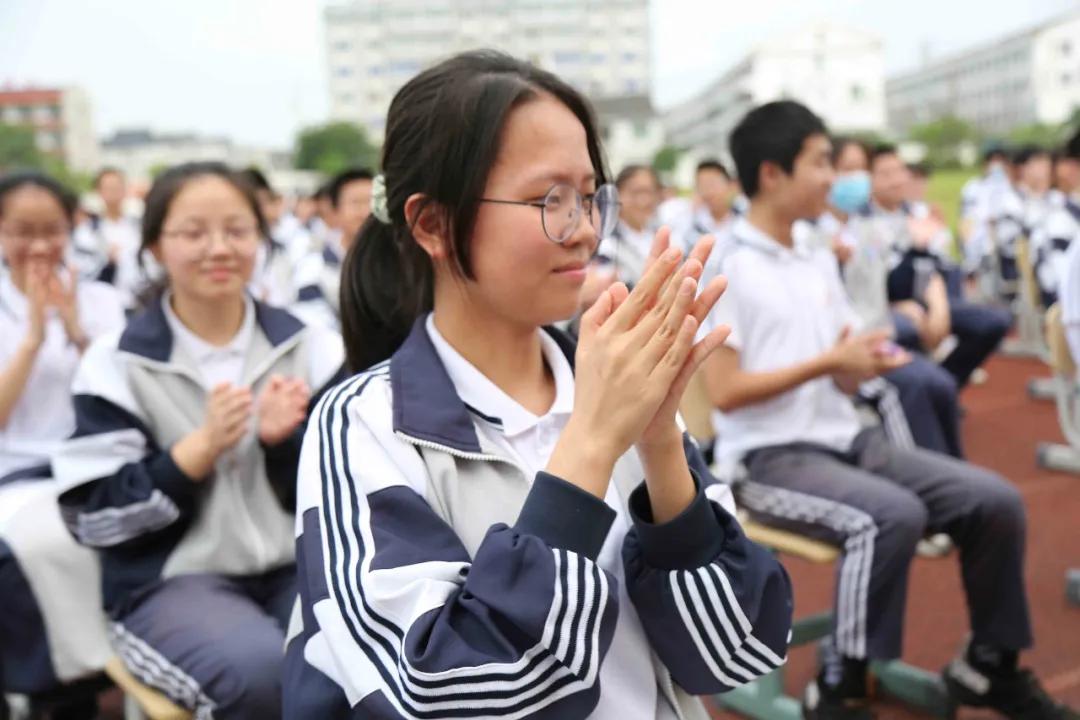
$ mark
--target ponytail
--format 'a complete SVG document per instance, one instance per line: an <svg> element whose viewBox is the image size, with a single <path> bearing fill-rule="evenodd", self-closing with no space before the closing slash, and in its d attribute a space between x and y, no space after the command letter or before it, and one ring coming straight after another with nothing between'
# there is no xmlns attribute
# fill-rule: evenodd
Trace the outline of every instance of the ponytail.
<svg viewBox="0 0 1080 720"><path fill-rule="evenodd" d="M343 263L340 290L341 321L348 368L353 372L359 372L390 357L405 340L415 319L432 309L433 273L430 260L405 229L382 223L372 215L365 222Z"/></svg>

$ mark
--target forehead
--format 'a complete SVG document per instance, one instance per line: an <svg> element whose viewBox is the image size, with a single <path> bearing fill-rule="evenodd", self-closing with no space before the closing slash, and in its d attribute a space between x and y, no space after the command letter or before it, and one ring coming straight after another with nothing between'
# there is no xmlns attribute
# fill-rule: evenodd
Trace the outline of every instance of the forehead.
<svg viewBox="0 0 1080 720"><path fill-rule="evenodd" d="M554 175L590 175L594 172L588 150L585 127L568 107L550 95L543 94L514 108L507 117L500 138L500 145L493 172L510 170L518 171L529 166L542 173L546 169Z"/></svg>
<svg viewBox="0 0 1080 720"><path fill-rule="evenodd" d="M341 194L355 194L370 193L372 185L372 180L364 178L366 179L358 179L350 181L343 185L341 189Z"/></svg>
<svg viewBox="0 0 1080 720"><path fill-rule="evenodd" d="M820 133L816 133L807 137L803 142L800 154L815 157L825 154L831 157L832 151L832 143L826 135Z"/></svg>
<svg viewBox="0 0 1080 720"><path fill-rule="evenodd" d="M61 202L50 192L43 188L32 185L24 185L9 192L3 199L0 211L5 216L9 218L32 220L67 220L67 215Z"/></svg>
<svg viewBox="0 0 1080 720"><path fill-rule="evenodd" d="M188 181L175 196L170 204L169 213L188 214L202 214L220 212L252 212L248 200L240 190L225 179L213 176L203 176Z"/></svg>

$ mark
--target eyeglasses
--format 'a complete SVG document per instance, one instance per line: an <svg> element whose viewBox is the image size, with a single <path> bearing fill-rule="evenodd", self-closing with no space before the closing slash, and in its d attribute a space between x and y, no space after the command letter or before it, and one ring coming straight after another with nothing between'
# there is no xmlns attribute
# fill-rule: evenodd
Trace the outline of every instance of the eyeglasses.
<svg viewBox="0 0 1080 720"><path fill-rule="evenodd" d="M204 251L208 250L211 244L211 238L215 235L215 231L208 227L200 227L192 226L161 232L162 236L177 237L184 242ZM246 225L242 226L230 226L221 228L219 233L223 238L227 245L235 249L245 249L257 239L259 234L259 229L253 225Z"/></svg>
<svg viewBox="0 0 1080 720"><path fill-rule="evenodd" d="M70 232L66 225L49 225L36 228L30 226L0 227L0 234L10 237L20 244L30 244L36 238L40 238L51 244L60 245L66 240Z"/></svg>
<svg viewBox="0 0 1080 720"><path fill-rule="evenodd" d="M571 185L559 183L553 186L541 201L519 201L499 199L481 198L481 202L542 208L542 225L546 235L553 242L561 244L570 239L580 226L582 218L587 214L592 226L600 238L610 235L618 219L619 197L616 187L611 184L602 185L592 194L584 195Z"/></svg>

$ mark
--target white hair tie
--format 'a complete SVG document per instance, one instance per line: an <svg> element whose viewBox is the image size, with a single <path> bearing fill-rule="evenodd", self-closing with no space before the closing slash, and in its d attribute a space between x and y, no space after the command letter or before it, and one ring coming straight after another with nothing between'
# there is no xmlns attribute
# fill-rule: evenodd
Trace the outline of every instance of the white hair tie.
<svg viewBox="0 0 1080 720"><path fill-rule="evenodd" d="M387 202L386 185L385 176L380 173L373 178L372 188L371 212L374 217L383 224L389 224L391 223Z"/></svg>

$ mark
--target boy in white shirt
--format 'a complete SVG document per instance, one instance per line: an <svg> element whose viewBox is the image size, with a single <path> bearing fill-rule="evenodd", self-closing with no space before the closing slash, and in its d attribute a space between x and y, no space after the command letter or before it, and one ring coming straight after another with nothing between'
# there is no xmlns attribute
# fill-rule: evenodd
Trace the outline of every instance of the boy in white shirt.
<svg viewBox="0 0 1080 720"><path fill-rule="evenodd" d="M751 201L748 213L733 229L735 245L722 264L730 286L703 325L703 332L724 323L732 328L729 340L706 361L706 381L711 401L718 410L718 457L745 460L750 476L737 491L744 507L774 523L840 545L832 656L805 694L804 711L806 718L871 718L866 687L867 662L900 656L908 568L917 542L928 532L948 532L958 545L973 634L969 647L944 670L944 682L956 704L991 707L1013 718L1080 718L1050 699L1027 670L1017 669L1017 655L1033 641L1023 581L1024 509L1019 492L996 474L933 452L892 447L879 428L863 429L848 395L862 382L904 364L908 356L888 342L886 332L860 333L829 250L796 246L790 233L795 220L821 215L832 182L831 143L822 121L798 102L780 101L751 110L731 134L731 149L741 183Z"/></svg>

